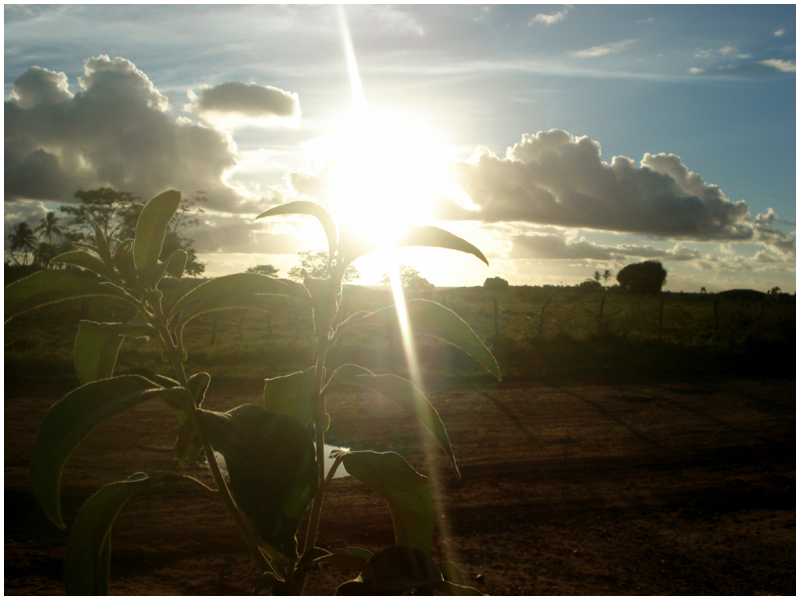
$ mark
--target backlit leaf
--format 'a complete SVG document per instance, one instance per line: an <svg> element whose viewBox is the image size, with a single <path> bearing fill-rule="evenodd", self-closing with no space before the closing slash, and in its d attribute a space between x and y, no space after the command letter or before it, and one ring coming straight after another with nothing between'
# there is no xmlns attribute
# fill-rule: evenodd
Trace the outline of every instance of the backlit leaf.
<svg viewBox="0 0 800 600"><path fill-rule="evenodd" d="M81 508L71 529L67 542L65 561L65 586L67 595L107 595L110 577L111 537L112 524L121 510L130 498L139 491L156 485L171 484L180 481L180 477L167 475L150 478L145 473L137 473L126 481L113 483L105 486L87 500Z"/></svg>
<svg viewBox="0 0 800 600"><path fill-rule="evenodd" d="M168 226L180 204L181 196L180 191L170 190L160 194L149 201L143 208L138 220L134 239L133 254L134 263L137 273L145 276L155 266L161 253Z"/></svg>
<svg viewBox="0 0 800 600"><path fill-rule="evenodd" d="M95 231L96 249L103 263L113 272L113 259L108 242L102 230L96 221L92 223Z"/></svg>
<svg viewBox="0 0 800 600"><path fill-rule="evenodd" d="M177 316L190 305L208 300L210 298L219 294L235 292L262 295L274 295L287 296L306 304L311 304L311 299L309 293L303 285L291 280L274 278L253 273L238 273L212 279L200 284L177 301L170 313L170 318Z"/></svg>
<svg viewBox="0 0 800 600"><path fill-rule="evenodd" d="M477 590L445 580L437 565L427 552L415 547L396 545L377 552L369 561L369 577L364 577L364 571L359 579L342 584L337 591L337 595L407 595L415 591L419 595L431 595L435 592L452 595L484 595Z"/></svg>
<svg viewBox="0 0 800 600"><path fill-rule="evenodd" d="M404 408L416 418L436 439L450 460L457 477L460 476L446 430L438 413L419 389L410 381L396 375L390 374L377 375L373 374L361 374L346 378L335 379L336 384L357 386L374 391L392 400Z"/></svg>
<svg viewBox="0 0 800 600"><path fill-rule="evenodd" d="M297 557L297 542L295 536L301 520L317 489L318 478L313 441L303 425L289 415L275 414L257 405L243 405L225 413L200 410L198 414L201 418L206 438L213 448L224 455L230 478L230 489L237 504L247 516L262 540L286 557Z"/></svg>
<svg viewBox="0 0 800 600"><path fill-rule="evenodd" d="M395 534L395 544L406 545L429 551L432 545L435 525L435 516L433 500L427 478L417 472L398 454L391 452L381 453L366 451L349 453L344 457L343 464L350 475L361 481L385 499L389 506Z"/></svg>
<svg viewBox="0 0 800 600"><path fill-rule="evenodd" d="M92 254L84 251L76 250L63 253L51 259L50 263L62 263L86 269L110 281L118 281L119 277L101 260Z"/></svg>
<svg viewBox="0 0 800 600"><path fill-rule="evenodd" d="M177 279L181 279L188 259L188 253L182 249L174 251L164 262L166 263L166 272L173 277Z"/></svg>
<svg viewBox="0 0 800 600"><path fill-rule="evenodd" d="M336 225L330 213L317 203L309 201L295 201L274 207L258 215L257 219L269 216L293 214L303 214L313 216L319 221L325 232L329 245L329 250L332 254L337 246L337 239L338 237Z"/></svg>
<svg viewBox="0 0 800 600"><path fill-rule="evenodd" d="M180 425L178 436L174 445L175 456L181 467L187 467L193 462L202 450L202 439L200 434L190 422L184 409L177 409L177 413ZM203 401L210 382L210 374L201 372L190 377L186 383L194 401L195 406L200 407Z"/></svg>
<svg viewBox="0 0 800 600"><path fill-rule="evenodd" d="M78 298L96 296L108 296L131 301L119 288L109 284L95 282L66 271L43 270L13 282L4 288L5 316L5 322L26 311L59 302Z"/></svg>
<svg viewBox="0 0 800 600"><path fill-rule="evenodd" d="M60 480L64 465L71 454L94 429L106 419L150 399L186 393L182 390L166 390L140 375L124 375L82 385L66 395L49 409L41 423L37 434L29 472L31 489L48 517L57 527L65 528L60 509Z"/></svg>
<svg viewBox="0 0 800 600"><path fill-rule="evenodd" d="M79 380L83 384L97 380L112 377L118 353L126 335L133 337L153 337L157 335L156 330L149 326L141 326L118 323L97 323L89 321L81 321L75 341L74 352L74 360Z"/></svg>
<svg viewBox="0 0 800 600"><path fill-rule="evenodd" d="M305 427L314 420L314 406L312 402L312 393L315 368L311 367L307 370L265 380L264 395L264 408L275 413L286 414L294 418Z"/></svg>
<svg viewBox="0 0 800 600"><path fill-rule="evenodd" d="M443 229L433 226L410 226L388 246L379 238L372 236L365 236L358 238L349 237L345 243L344 239L340 245L339 252L346 266L362 256L391 247L434 247L459 251L473 255L488 265L488 261L482 252L475 246L463 239Z"/></svg>
<svg viewBox="0 0 800 600"><path fill-rule="evenodd" d="M405 303L409 326L412 333L422 333L442 340L459 348L474 359L500 381L502 376L495 357L467 323L453 311L443 305L427 300L410 300ZM396 307L386 307L370 314L359 320L357 324L378 324L399 327L399 320Z"/></svg>

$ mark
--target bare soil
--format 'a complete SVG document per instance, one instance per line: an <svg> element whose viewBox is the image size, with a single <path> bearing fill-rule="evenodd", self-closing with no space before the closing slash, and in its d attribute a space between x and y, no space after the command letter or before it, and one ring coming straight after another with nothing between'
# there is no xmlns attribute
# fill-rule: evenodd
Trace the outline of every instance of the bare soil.
<svg viewBox="0 0 800 600"><path fill-rule="evenodd" d="M504 384L477 386L441 385L427 391L448 429L463 477L457 482L441 450L431 445L412 419L386 400L364 394L343 394L330 397L331 440L354 448L398 451L433 481L440 520L433 556L457 563L473 586L492 595L795 595L796 586L795 480L796 422L795 381L726 381L612 385L572 385ZM136 496L121 513L114 527L111 593L119 595L248 595L258 574L228 515L217 505L177 486ZM62 561L67 536L47 521L28 488L27 471L37 426L49 406L69 389L7 385L5 392L5 595L63 595ZM177 426L171 410L157 403L145 404L100 426L68 462L63 478L62 503L66 521L71 523L81 503L103 485L142 470L151 475L178 470L171 453ZM326 500L320 545L335 550L354 545L376 550L393 543L390 513L381 498L350 477L336 480ZM259 399L259 385L244 385L232 391L214 390L214 382L206 406L219 411ZM308 593L329 594L357 573L328 566L310 577ZM187 471L198 477L209 477L200 463Z"/></svg>

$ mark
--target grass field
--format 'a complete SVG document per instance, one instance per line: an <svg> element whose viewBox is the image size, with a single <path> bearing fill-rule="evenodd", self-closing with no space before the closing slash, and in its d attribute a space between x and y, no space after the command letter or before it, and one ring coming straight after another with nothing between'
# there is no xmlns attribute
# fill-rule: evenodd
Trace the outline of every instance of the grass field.
<svg viewBox="0 0 800 600"><path fill-rule="evenodd" d="M575 380L694 376L735 374L757 377L794 376L796 316L794 297L762 300L734 300L713 295L681 294L642 296L615 294L580 294L573 288L536 288L524 286L497 293L480 288L439 288L432 297L458 313L493 350L506 378ZM299 326L283 317L250 311L230 311L199 317L186 327L190 371L206 370L214 376L257 379L292 372L307 366L311 356L311 315L297 310ZM75 379L71 350L80 320L124 321L133 316L126 305L102 298L88 298L50 306L21 315L5 326L5 374L15 380L38 380L43 377ZM383 328L356 327L345 333L337 349L338 363L357 362L377 372L404 372L406 363L397 333ZM483 378L484 372L459 351L435 339L417 336L417 351L424 374L430 377ZM171 371L154 344L127 338L120 353L117 373L167 373ZM344 292L343 315L393 304L390 291L350 286ZM164 305L169 305L191 281L167 287ZM296 314L288 304L285 313Z"/></svg>

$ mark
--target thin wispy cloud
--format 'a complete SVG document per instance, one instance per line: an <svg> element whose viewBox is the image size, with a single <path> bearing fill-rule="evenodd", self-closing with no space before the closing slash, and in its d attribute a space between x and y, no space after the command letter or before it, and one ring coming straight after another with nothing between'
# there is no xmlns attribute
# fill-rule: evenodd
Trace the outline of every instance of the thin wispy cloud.
<svg viewBox="0 0 800 600"><path fill-rule="evenodd" d="M565 7L563 10L550 14L546 14L542 13L538 14L528 22L528 26L531 26L537 23L541 23L548 26L564 20L569 11L569 7Z"/></svg>
<svg viewBox="0 0 800 600"><path fill-rule="evenodd" d="M587 49L576 51L569 51L568 55L578 58L592 58L620 52L623 51L639 41L638 39L630 39L620 42L615 42L593 47Z"/></svg>

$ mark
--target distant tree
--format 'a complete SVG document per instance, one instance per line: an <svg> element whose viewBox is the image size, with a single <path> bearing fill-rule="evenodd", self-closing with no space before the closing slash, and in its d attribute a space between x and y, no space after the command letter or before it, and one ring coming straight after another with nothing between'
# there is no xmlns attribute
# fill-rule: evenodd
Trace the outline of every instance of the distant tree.
<svg viewBox="0 0 800 600"><path fill-rule="evenodd" d="M56 265L50 265L50 260L59 254L65 251L65 247L56 245L46 242L40 242L37 246L33 254L34 258L34 264L41 268L50 268Z"/></svg>
<svg viewBox="0 0 800 600"><path fill-rule="evenodd" d="M329 276L328 269L328 250L310 250L298 253L301 260L300 264L293 267L288 271L288 276L295 279L303 279L302 271L315 278L325 278ZM358 280L361 276L357 269L353 265L349 265L345 271L342 282L347 283Z"/></svg>
<svg viewBox="0 0 800 600"><path fill-rule="evenodd" d="M62 236L62 231L58 226L59 218L54 214L56 213L52 211L47 213L45 217L41 219L40 225L36 227L34 231L40 234L42 237L47 239L48 243L52 244L52 235Z"/></svg>
<svg viewBox="0 0 800 600"><path fill-rule="evenodd" d="M246 271L248 273L252 273L264 275L272 277L278 275L279 269L270 264L265 264L263 265L259 265L247 268Z"/></svg>
<svg viewBox="0 0 800 600"><path fill-rule="evenodd" d="M487 278L484 282L483 287L487 290L491 291L500 292L507 290L510 286L508 281L502 278L498 277L491 278Z"/></svg>
<svg viewBox="0 0 800 600"><path fill-rule="evenodd" d="M700 293L704 295L708 293L707 292L706 287L702 286L704 287L701 287Z"/></svg>
<svg viewBox="0 0 800 600"><path fill-rule="evenodd" d="M660 293L662 287L666 281L667 273L660 261L647 261L642 263L628 265L621 270L617 275L617 279L621 287L629 291L637 293Z"/></svg>
<svg viewBox="0 0 800 600"><path fill-rule="evenodd" d="M602 291L602 286L597 280L593 279L588 279L578 285L577 288L580 293L589 294Z"/></svg>
<svg viewBox="0 0 800 600"><path fill-rule="evenodd" d="M769 295L771 295L775 296L780 294L781 290L782 289L778 286L774 286L769 292Z"/></svg>
<svg viewBox="0 0 800 600"><path fill-rule="evenodd" d="M135 227L144 204L139 197L127 192L120 192L108 187L103 187L93 190L76 192L74 196L80 200L79 204L62 205L59 210L70 217L61 234L67 241L74 242L86 240L94 242L94 230L93 221L97 223L112 248L117 244L135 236ZM201 224L197 215L203 212L199 205L208 201L203 191L198 191L194 198L183 198L175 215L170 222L160 259L165 259L176 250L181 249L187 251L188 257L185 273L190 276L198 276L204 272L205 265L197 259L196 251L192 248L193 240L182 235L186 229Z"/></svg>
<svg viewBox="0 0 800 600"><path fill-rule="evenodd" d="M607 284L608 280L613 276L612 272L607 269L603 272L602 277L603 281Z"/></svg>
<svg viewBox="0 0 800 600"><path fill-rule="evenodd" d="M415 269L409 265L403 264L398 267L400 281L403 289L413 292L422 293L432 292L435 286L425 278ZM391 284L391 278L389 273L385 273L380 282L387 287Z"/></svg>
<svg viewBox="0 0 800 600"><path fill-rule="evenodd" d="M14 253L21 252L23 256L23 265L27 265L28 252L34 252L36 248L38 238L34 232L24 220L13 227L13 233L9 235L10 247L10 253L13 260L18 264L20 264Z"/></svg>
<svg viewBox="0 0 800 600"><path fill-rule="evenodd" d="M593 280L598 283L600 282L602 278L602 273L601 275L600 271L595 271L594 275L593 276Z"/></svg>

